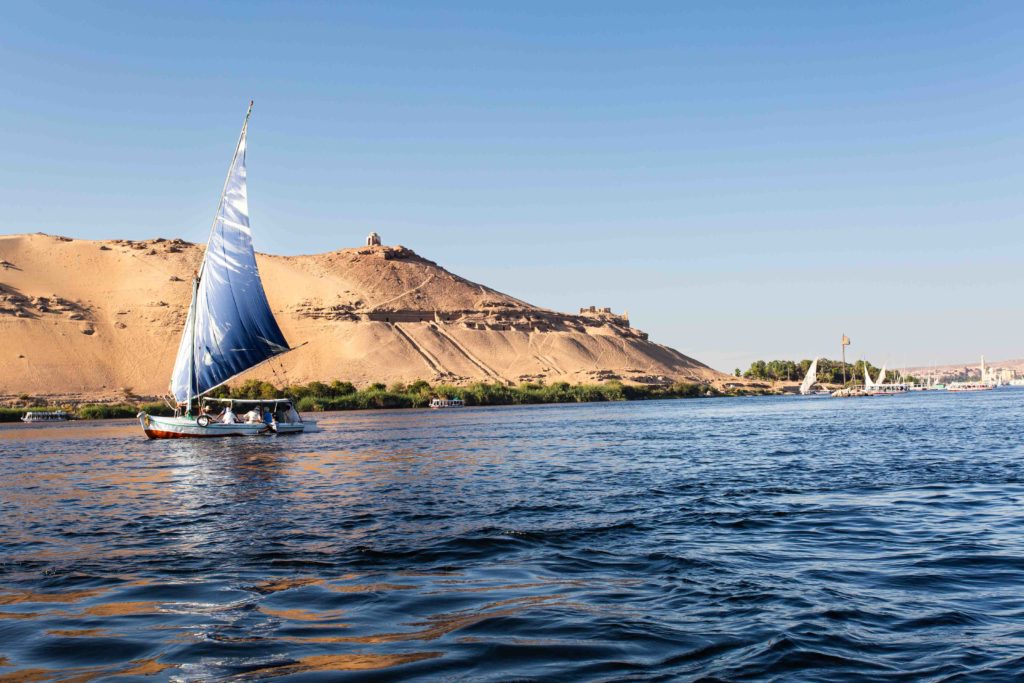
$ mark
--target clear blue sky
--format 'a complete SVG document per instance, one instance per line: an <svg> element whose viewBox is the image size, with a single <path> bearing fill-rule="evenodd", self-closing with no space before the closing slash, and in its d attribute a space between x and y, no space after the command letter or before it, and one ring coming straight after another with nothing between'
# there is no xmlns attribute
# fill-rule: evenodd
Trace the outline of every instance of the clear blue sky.
<svg viewBox="0 0 1024 683"><path fill-rule="evenodd" d="M892 365L1024 356L1024 200L1024 4L1017 2L931 2L512 3L324 2L9 3L0 22L0 233L43 231L85 238L205 237L246 104L254 97L249 160L252 223L258 250L286 254L317 252L356 244L372 229L459 273L540 305L562 310L593 304L628 310L635 324L660 341L727 371L758 358L835 355L841 331L853 337L852 354Z"/></svg>

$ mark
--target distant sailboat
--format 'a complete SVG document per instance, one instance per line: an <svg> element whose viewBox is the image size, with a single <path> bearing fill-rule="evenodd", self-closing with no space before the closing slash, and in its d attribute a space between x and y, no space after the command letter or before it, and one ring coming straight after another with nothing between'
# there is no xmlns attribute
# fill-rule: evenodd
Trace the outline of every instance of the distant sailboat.
<svg viewBox="0 0 1024 683"><path fill-rule="evenodd" d="M984 357L982 355L980 369L980 381L953 382L947 385L946 390L952 392L973 392L990 390L996 388L997 384L987 377L988 373L985 363Z"/></svg>
<svg viewBox="0 0 1024 683"><path fill-rule="evenodd" d="M168 438L246 435L261 433L277 427L278 420L243 423L214 421L206 414L192 415L193 403L241 373L290 349L269 306L258 271L249 224L245 159L248 121L253 108L250 103L225 183L203 260L193 281L192 298L170 382L170 390L178 407L175 418L166 418L139 413L139 418L145 432L150 438ZM289 425L302 423L289 401L282 399Z"/></svg>
<svg viewBox="0 0 1024 683"><path fill-rule="evenodd" d="M876 396L881 395L892 395L908 392L908 386L902 382L886 383L886 366L884 363L876 380L868 386L867 382L870 381L870 376L865 365L865 375L866 379L865 392L870 395Z"/></svg>
<svg viewBox="0 0 1024 683"><path fill-rule="evenodd" d="M873 380L872 380L868 370L868 365L865 360L863 367L864 379L864 387L865 391L869 391L873 388L874 384Z"/></svg>
<svg viewBox="0 0 1024 683"><path fill-rule="evenodd" d="M808 369L807 373L799 389L800 395L807 395L811 393L811 388L817 381L816 373L817 371L818 357L815 357Z"/></svg>

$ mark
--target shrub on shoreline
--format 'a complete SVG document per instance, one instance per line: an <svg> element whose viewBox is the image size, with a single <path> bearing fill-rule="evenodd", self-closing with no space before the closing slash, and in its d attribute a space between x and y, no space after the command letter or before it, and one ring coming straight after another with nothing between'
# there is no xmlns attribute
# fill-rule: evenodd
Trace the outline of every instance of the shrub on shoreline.
<svg viewBox="0 0 1024 683"><path fill-rule="evenodd" d="M114 404L90 404L82 405L77 407L75 413L80 419L113 419L134 417L138 413L138 409L130 404L120 403Z"/></svg>
<svg viewBox="0 0 1024 683"><path fill-rule="evenodd" d="M629 385L614 380L601 384L583 384L527 382L514 386L497 383L478 382L465 386L440 385L433 386L422 379L409 384L395 383L390 387L377 383L360 390L348 382L335 380L329 384L316 382L279 388L268 382L250 380L235 387L222 386L210 395L215 397L243 399L268 399L285 395L295 400L297 409L303 412L342 410L418 408L427 407L433 397L460 398L469 406L513 405L625 401L733 395L750 395L757 392L737 390L724 394L708 384L681 382L668 386ZM107 404L96 403L80 405L69 411L73 417L84 419L107 419L132 418L141 410L153 415L164 416L173 415L173 410L165 402L134 403L120 402ZM55 407L0 408L0 422L16 422L29 410L57 410L56 406Z"/></svg>
<svg viewBox="0 0 1024 683"><path fill-rule="evenodd" d="M71 419L113 419L134 418L140 410L159 416L170 416L175 412L164 401L138 404L122 403L97 403L83 404L73 408L65 406L46 406L16 407L0 407L0 423L7 422L18 422L28 412L46 412L64 410Z"/></svg>
<svg viewBox="0 0 1024 683"><path fill-rule="evenodd" d="M546 403L574 403L697 397L724 395L707 384L679 383L666 387L624 385L620 382L572 385L562 382L552 384L534 383L523 383L517 386L494 383L479 382L461 387L442 384L435 386L421 380L406 386L398 383L387 389L377 383L359 391L347 382L336 382L329 387L321 383L284 387L282 393L297 399L297 408L305 412L378 408L419 408L428 406L432 397L460 398L469 406L541 404Z"/></svg>

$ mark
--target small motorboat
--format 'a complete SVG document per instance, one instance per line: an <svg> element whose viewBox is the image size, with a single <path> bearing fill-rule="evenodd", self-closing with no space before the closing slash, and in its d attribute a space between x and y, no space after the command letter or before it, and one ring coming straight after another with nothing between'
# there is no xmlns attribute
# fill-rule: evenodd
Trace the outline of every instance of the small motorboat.
<svg viewBox="0 0 1024 683"><path fill-rule="evenodd" d="M69 414L62 410L56 411L27 411L24 416L19 419L26 423L47 422L66 421L70 419Z"/></svg>
<svg viewBox="0 0 1024 683"><path fill-rule="evenodd" d="M464 407L465 405L463 400L459 398L438 398L434 397L428 406L432 409L438 409L451 408Z"/></svg>

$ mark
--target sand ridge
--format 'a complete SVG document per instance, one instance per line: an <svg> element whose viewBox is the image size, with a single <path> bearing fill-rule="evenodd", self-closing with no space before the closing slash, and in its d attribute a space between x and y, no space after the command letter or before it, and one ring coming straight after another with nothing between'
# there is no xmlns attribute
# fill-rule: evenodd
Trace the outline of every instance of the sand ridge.
<svg viewBox="0 0 1024 683"><path fill-rule="evenodd" d="M515 383L531 380L589 382L617 379L641 383L663 383L679 380L725 382L728 377L666 346L654 343L622 317L600 309L572 315L540 308L453 274L403 246L372 246L301 256L256 255L268 299L289 344L302 346L243 375L280 383L341 379L358 384L422 380L461 383L482 380ZM90 241L42 234L0 235L0 395L68 396L114 399L127 389L145 397L165 394L190 296L190 280L202 260L203 246L175 239Z"/></svg>

